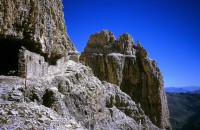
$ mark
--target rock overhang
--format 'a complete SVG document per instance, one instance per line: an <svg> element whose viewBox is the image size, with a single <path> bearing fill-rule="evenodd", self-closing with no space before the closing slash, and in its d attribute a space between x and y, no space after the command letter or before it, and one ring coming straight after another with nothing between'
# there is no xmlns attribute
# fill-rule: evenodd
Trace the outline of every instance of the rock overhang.
<svg viewBox="0 0 200 130"><path fill-rule="evenodd" d="M66 54L70 50L74 51L76 50L69 37L66 32L67 30L65 25L64 16L62 11L63 7L62 0L55 1L53 0L39 0L41 1L33 0L10 0L9 2L2 0L0 0L0 12L1 16L0 21L0 40L4 39L8 39L19 40L23 42L23 46L29 50L35 52L44 56L46 60L52 61L53 60L57 60Z"/></svg>

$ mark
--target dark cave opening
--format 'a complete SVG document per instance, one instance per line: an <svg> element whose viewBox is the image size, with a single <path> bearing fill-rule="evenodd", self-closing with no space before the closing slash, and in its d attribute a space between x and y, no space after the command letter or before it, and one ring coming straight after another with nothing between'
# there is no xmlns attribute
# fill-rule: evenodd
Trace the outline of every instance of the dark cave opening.
<svg viewBox="0 0 200 130"><path fill-rule="evenodd" d="M46 90L46 92L42 98L43 100L42 106L43 105L49 108L52 106L53 102L53 92L51 91Z"/></svg>
<svg viewBox="0 0 200 130"><path fill-rule="evenodd" d="M0 39L0 61L1 59L0 66L0 75L11 76L9 75L16 76L18 75L18 56L20 45L18 41L6 39Z"/></svg>

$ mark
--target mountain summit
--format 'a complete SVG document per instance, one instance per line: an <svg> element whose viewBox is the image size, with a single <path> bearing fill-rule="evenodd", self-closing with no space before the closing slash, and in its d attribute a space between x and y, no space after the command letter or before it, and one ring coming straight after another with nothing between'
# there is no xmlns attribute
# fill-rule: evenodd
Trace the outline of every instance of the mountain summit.
<svg viewBox="0 0 200 130"><path fill-rule="evenodd" d="M107 81L114 84L118 85L122 91L128 94L136 103L140 103L142 108L147 116L151 119L151 121L159 127L162 128L170 129L169 117L169 113L166 96L165 91L164 93L163 79L162 75L155 61L149 58L147 52L141 45L138 40L137 45L135 45L132 37L126 33L121 35L116 40L114 34L110 31L104 30L90 36L90 37L84 51L81 56L81 60L87 65L92 68L94 73L99 79Z"/></svg>

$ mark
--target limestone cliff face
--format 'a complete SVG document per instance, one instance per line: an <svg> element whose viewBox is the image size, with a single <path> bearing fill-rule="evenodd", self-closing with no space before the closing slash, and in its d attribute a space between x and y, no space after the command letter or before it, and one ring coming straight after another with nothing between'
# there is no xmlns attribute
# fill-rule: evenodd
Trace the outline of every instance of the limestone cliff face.
<svg viewBox="0 0 200 130"><path fill-rule="evenodd" d="M103 31L92 35L91 36L85 49L81 56L81 60L88 66L91 67L94 73L100 80L104 80L114 84L119 85L121 90L129 95L135 102L140 103L142 108L144 111L155 125L163 129L171 129L169 121L169 113L166 96L164 90L163 82L163 78L161 73L155 61L150 59L145 49L141 46L139 42L134 46L133 38L128 34L122 34L116 41L112 32L104 30Z"/></svg>
<svg viewBox="0 0 200 130"><path fill-rule="evenodd" d="M74 46L66 33L66 28L65 24L64 17L62 10L63 9L62 0L0 0L0 40L5 39L11 39L15 41L20 41L20 43L28 49L35 52L39 53L45 56L45 58L58 59L64 55L66 55L67 50L75 50Z"/></svg>
<svg viewBox="0 0 200 130"><path fill-rule="evenodd" d="M32 129L83 130L87 129L102 130L158 130L159 128L153 124L149 117L145 113L139 104L134 102L127 94L121 91L119 86L100 80L94 76L92 70L88 67L73 61L78 61L79 53L74 51L75 49L66 33L62 9L62 0L0 0L0 53L2 60L0 67L0 129ZM105 42L114 44L113 50L107 49L113 45L106 44L105 52L109 53L114 51L122 53L119 57L111 54L110 59L105 62L105 68L101 68L101 72L105 72L106 66L111 74L117 74L118 77L109 75L112 80L119 84L125 84L124 79L120 79L124 73L129 73L129 69L124 72L120 72L121 68L133 69L131 65L126 67L124 62L129 62L122 54L131 55L130 59L137 60L131 56L138 54L132 46L133 43L128 34L122 35L118 42L119 44L115 44L115 37L107 37L114 35L110 32L105 31L99 39L95 36L89 50L93 48L99 50L104 49ZM143 57L141 57L141 61L139 65L148 64L148 62L142 62ZM144 72L150 71L148 67L144 68ZM161 99L158 104L163 108L160 104L165 99ZM104 61L103 56L101 53L100 59ZM110 64L119 63L116 67ZM15 70L20 74L15 76ZM6 74L8 72L10 76L1 76ZM162 122L166 116L160 115L163 118ZM48 64L52 62L56 62L56 64ZM138 78L142 78L139 72ZM144 93L145 98L149 94ZM122 44L120 43L128 42L128 44ZM150 90L144 92L152 93ZM1 70L6 69L6 73ZM159 92L159 94L164 95L164 93ZM149 96L149 100L154 97ZM153 94L155 97L160 95ZM92 44L99 42L101 44ZM107 72L104 77L108 76ZM156 104L152 104L153 108ZM111 57L116 57L116 60ZM65 54L69 52L69 55ZM143 78L149 78L147 76ZM143 107L146 110L150 110ZM101 75L105 74L99 73Z"/></svg>
<svg viewBox="0 0 200 130"><path fill-rule="evenodd" d="M0 129L46 129L69 130L84 130L86 129L93 130L159 130L159 128L155 126L145 114L140 105L135 103L129 96L120 90L118 86L100 80L94 76L90 68L78 63L72 61L68 61L62 64L62 68L54 68L55 73L51 75L48 75L42 78L30 78L26 80L18 77L12 77L0 76Z"/></svg>

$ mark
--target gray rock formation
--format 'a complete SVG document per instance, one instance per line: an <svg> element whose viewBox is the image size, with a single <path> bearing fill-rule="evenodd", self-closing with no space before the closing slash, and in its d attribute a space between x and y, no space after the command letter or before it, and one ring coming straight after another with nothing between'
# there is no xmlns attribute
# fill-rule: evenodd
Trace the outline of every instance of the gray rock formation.
<svg viewBox="0 0 200 130"><path fill-rule="evenodd" d="M46 59L53 60L53 62L61 57L66 54L68 50L74 51L75 49L69 37L66 33L66 28L65 24L64 17L62 10L63 9L62 0L0 0L0 39L5 41L12 40L13 43L18 44L25 46L28 50L42 54Z"/></svg>
<svg viewBox="0 0 200 130"><path fill-rule="evenodd" d="M148 117L144 113L139 104L135 104L135 102L131 100L131 97L122 92L119 87L100 80L93 76L91 69L79 63L68 61L62 66L66 70L53 75L49 75L42 78L31 78L26 80L18 77L12 77L0 76L0 128L3 129L64 129L78 129L113 130L118 129L129 130L154 130L159 129L154 125L153 125Z"/></svg>
<svg viewBox="0 0 200 130"><path fill-rule="evenodd" d="M0 57L1 61L0 70L0 79L0 129L6 130L9 129L45 129L70 130L74 129L79 130L87 129L104 130L155 130L160 129L152 123L139 104L135 103L128 95L120 90L119 86L111 84L105 81L101 81L93 75L92 70L78 62L80 54L76 51L67 34L62 11L62 0L0 0ZM91 41L91 46L98 48L94 51L102 50L97 47L102 48L105 42L114 44L114 50L106 49L113 45L108 44L104 51L108 53L115 51L130 55L131 60L131 56L137 54L136 49L132 48L133 43L128 33L121 36L119 43L129 42L126 44L115 44L115 37L107 37L113 35L109 32L104 32L98 40L95 35L93 41L98 41L101 43L94 45ZM117 71L110 66L110 70L113 74L122 75L120 71L120 65L124 66L127 64L120 64ZM119 80L114 75L110 78L118 83L123 84L123 79ZM141 78L141 81L145 81L143 76L139 73L138 78ZM118 63L112 57L108 62ZM150 102L153 106L158 104L152 104L155 102ZM112 55L117 58L119 56ZM153 96L157 97L157 93ZM145 93L144 96L149 95ZM130 71L124 71L128 73ZM160 99L162 103L163 99ZM123 57L122 53L120 56ZM166 116L161 116L162 118Z"/></svg>
<svg viewBox="0 0 200 130"><path fill-rule="evenodd" d="M94 73L100 80L104 80L117 85L120 86L121 90L129 95L136 103L140 103L142 108L145 112L145 113L151 120L154 124L160 128L165 129L171 129L169 121L169 113L166 96L165 91L164 93L163 79L162 75L155 61L150 59L145 49L141 46L139 42L134 46L133 38L128 34L123 34L116 40L112 32L104 30L103 31L92 35L91 36L85 49L81 56L80 60L82 60L87 66L91 67Z"/></svg>

